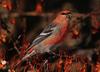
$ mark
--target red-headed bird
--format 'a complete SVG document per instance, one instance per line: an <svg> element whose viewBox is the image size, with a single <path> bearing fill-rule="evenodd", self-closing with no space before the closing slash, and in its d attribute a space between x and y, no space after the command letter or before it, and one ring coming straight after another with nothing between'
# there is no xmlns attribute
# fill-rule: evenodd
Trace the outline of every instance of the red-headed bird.
<svg viewBox="0 0 100 72"><path fill-rule="evenodd" d="M40 34L32 43L31 45L26 51L25 56L21 59L24 60L38 53L41 53L50 52L52 48L56 48L54 46L62 42L63 40L64 42L64 39L69 40L72 41L71 43L73 42L75 44L80 42L80 38L73 38L72 35L74 35L78 36L77 34L79 34L79 30L81 29L79 29L81 24L80 23L80 18L84 17L83 16L83 14L73 13L67 10L63 11L60 11L62 12L58 13L57 17L52 21L53 22L49 24ZM69 38L66 39L66 36L68 36L68 32L69 33L72 33L71 38L72 39L67 39ZM67 41L65 42L67 42L66 44L68 43L70 45ZM70 30L72 31L69 31ZM77 30L77 33L76 32Z"/></svg>
<svg viewBox="0 0 100 72"><path fill-rule="evenodd" d="M57 17L53 20L53 22L48 25L40 34L32 43L32 44L26 51L26 52L25 56L21 59L24 60L32 56L37 53L39 53L50 52L50 48L51 48L55 45L63 40L65 35L67 31L67 27L69 23L70 22L68 22L71 16L71 12L66 10L67 11L63 11L59 13L58 13Z"/></svg>

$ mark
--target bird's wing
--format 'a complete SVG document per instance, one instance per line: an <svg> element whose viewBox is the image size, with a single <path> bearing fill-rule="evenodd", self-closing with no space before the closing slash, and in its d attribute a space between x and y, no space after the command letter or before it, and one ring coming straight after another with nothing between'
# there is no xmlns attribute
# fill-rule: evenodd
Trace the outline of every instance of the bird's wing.
<svg viewBox="0 0 100 72"><path fill-rule="evenodd" d="M56 27L57 26L53 24L49 24L39 35L35 40L33 40L32 44L30 46L27 50L28 50L32 47L38 44L47 38L51 35L52 35L54 27L55 29Z"/></svg>

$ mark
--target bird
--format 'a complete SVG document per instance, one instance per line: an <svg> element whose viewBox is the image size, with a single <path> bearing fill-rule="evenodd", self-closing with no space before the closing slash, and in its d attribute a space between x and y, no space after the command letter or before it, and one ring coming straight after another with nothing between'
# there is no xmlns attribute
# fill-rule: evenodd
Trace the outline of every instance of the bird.
<svg viewBox="0 0 100 72"><path fill-rule="evenodd" d="M27 53L23 56L25 57L22 57L21 61L22 59L22 61L27 59L32 56L38 53L50 52L50 49L54 46L59 43L63 40L65 35L67 32L69 21L69 20L71 16L71 11L67 10L63 10L65 11L62 11L58 13L56 18L42 31L36 39L34 39L32 43L29 47L30 48L27 48L25 53Z"/></svg>
<svg viewBox="0 0 100 72"><path fill-rule="evenodd" d="M69 47L76 46L82 42L82 37L84 38L81 34L80 36L80 32L82 24L85 24L83 23L82 23L82 19L83 21L85 17L86 19L86 15L78 13L74 13L74 12L68 10L64 10L64 11L59 12L54 20L45 28L44 29L39 35L39 36L36 37L31 44L25 51L25 55L22 57L21 56L21 61L22 61L26 60L39 53L41 53L41 54L46 52L49 53L53 51L51 50L57 48L54 46L56 46L63 42L64 41L65 41L67 46ZM72 36L74 35L75 37ZM70 44L69 42L70 39Z"/></svg>

